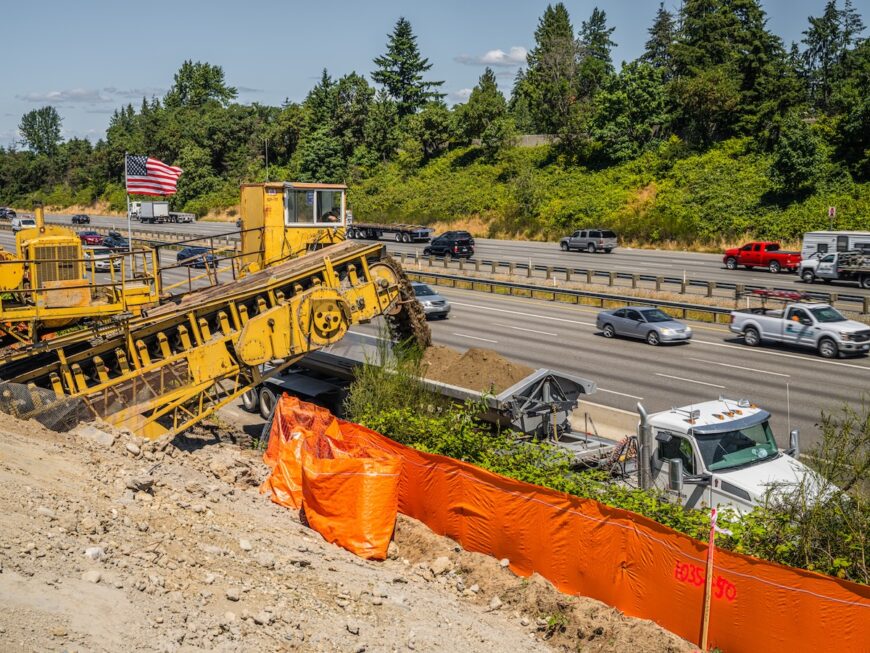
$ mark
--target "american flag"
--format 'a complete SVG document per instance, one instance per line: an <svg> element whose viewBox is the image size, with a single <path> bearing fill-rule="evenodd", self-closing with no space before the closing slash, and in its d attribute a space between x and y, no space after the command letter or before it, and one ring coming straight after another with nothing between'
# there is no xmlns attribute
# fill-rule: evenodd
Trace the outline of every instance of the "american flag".
<svg viewBox="0 0 870 653"><path fill-rule="evenodd" d="M182 169L174 166L170 166L157 159L144 156L126 155L126 183L127 193L147 195L170 195L175 193L177 181L182 173Z"/></svg>

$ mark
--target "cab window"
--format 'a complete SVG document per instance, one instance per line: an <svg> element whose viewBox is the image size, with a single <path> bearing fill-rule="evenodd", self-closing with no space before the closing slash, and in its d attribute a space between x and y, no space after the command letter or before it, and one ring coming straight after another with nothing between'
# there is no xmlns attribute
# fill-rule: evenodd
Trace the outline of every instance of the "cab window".
<svg viewBox="0 0 870 653"><path fill-rule="evenodd" d="M340 222L342 211L342 194L340 191L328 190L321 190L315 192L317 199L317 210L318 222Z"/></svg>
<svg viewBox="0 0 870 653"><path fill-rule="evenodd" d="M787 319L791 321L798 322L803 325L812 325L813 321L805 310L797 308L793 308L788 311Z"/></svg>
<svg viewBox="0 0 870 653"><path fill-rule="evenodd" d="M658 456L660 460L670 460L677 459L682 461L684 473L692 475L696 474L695 460L694 453L691 443L685 438L677 436L673 436L668 442L658 442Z"/></svg>
<svg viewBox="0 0 870 653"><path fill-rule="evenodd" d="M310 223L315 222L314 218L315 214L315 191L287 189L285 196L285 224Z"/></svg>

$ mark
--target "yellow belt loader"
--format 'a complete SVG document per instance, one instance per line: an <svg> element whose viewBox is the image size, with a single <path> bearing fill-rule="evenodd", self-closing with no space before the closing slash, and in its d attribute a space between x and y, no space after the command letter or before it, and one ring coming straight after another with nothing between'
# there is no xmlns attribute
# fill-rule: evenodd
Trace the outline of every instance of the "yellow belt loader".
<svg viewBox="0 0 870 653"><path fill-rule="evenodd" d="M246 257L247 275L238 280L194 291L121 324L109 325L60 337L24 352L7 352L0 366L0 409L21 416L59 422L96 417L148 437L184 430L313 350L339 340L352 325L387 315L399 338L415 337L421 344L428 344L428 329L399 266L386 258L384 247L343 241L344 188L319 185L259 184L243 187L243 223L252 213L261 216L261 222L245 233L259 233L259 240L243 237L242 255ZM249 201L259 193L261 200Z"/></svg>
<svg viewBox="0 0 870 653"><path fill-rule="evenodd" d="M109 265L108 273L98 278L95 257L88 257L77 234L64 227L45 224L42 206L36 208L35 215L36 227L19 231L16 235L16 254L0 249L0 338L8 343L30 344L38 341L43 334L84 321L98 321L120 315L138 315L146 307L156 305L159 299L159 288L156 259L153 250L141 249L115 255L118 265Z"/></svg>

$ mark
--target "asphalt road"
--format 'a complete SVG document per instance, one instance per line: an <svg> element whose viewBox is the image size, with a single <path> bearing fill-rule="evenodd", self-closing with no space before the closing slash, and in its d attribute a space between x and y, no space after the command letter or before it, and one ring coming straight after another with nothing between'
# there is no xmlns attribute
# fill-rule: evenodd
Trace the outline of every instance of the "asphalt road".
<svg viewBox="0 0 870 653"><path fill-rule="evenodd" d="M851 295L870 296L870 291L849 283L815 284L808 286L792 273L771 274L765 269L729 271L723 266L722 255L679 251L618 248L610 254L578 252L562 252L557 243L549 243L475 238L475 258L481 259L559 267L568 267L672 277L790 289L800 291L835 292ZM146 225L133 221L133 229L197 235L216 235L236 231L235 222L197 222L189 224L166 224ZM127 218L91 215L93 226L113 227L126 234ZM422 254L426 243L406 244L398 243L385 237L383 241L393 253ZM70 216L51 214L46 217L51 222L70 224Z"/></svg>
<svg viewBox="0 0 870 653"><path fill-rule="evenodd" d="M845 402L858 405L861 392L870 389L870 358L827 360L801 350L771 346L748 348L724 327L691 322L695 335L692 343L653 347L640 340L603 338L595 328L596 309L587 307L438 287L438 291L450 300L453 309L448 320L430 322L435 342L461 350L476 347L492 349L513 360L534 368L547 367L595 380L599 389L589 400L632 412L639 401L651 412L725 396L750 399L772 413L772 425L780 445L787 445L789 428L800 428L804 448L818 439L817 425L822 410L835 411ZM379 330L376 324L353 328L373 335Z"/></svg>

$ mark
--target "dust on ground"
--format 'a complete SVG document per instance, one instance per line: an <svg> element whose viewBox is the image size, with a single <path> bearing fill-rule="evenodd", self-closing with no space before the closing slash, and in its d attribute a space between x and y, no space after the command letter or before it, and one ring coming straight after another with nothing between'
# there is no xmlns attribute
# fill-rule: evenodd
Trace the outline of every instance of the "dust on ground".
<svg viewBox="0 0 870 653"><path fill-rule="evenodd" d="M81 425L71 434L56 434L36 424L0 415L0 650L7 651L439 651L445 650L500 651L605 650L625 650L625 643L643 651L689 651L689 646L653 624L623 617L598 602L562 596L541 579L522 580L487 556L463 552L453 541L436 536L418 522L400 517L388 561L364 561L330 544L300 522L297 514L275 505L257 491L267 471L258 452L246 447L226 428L196 428L184 436L147 441L104 425Z"/></svg>
<svg viewBox="0 0 870 653"><path fill-rule="evenodd" d="M421 372L425 378L482 392L497 394L512 386L533 372L532 368L513 362L492 350L480 348L470 348L463 354L451 348L439 345L433 345L424 352L421 364Z"/></svg>

